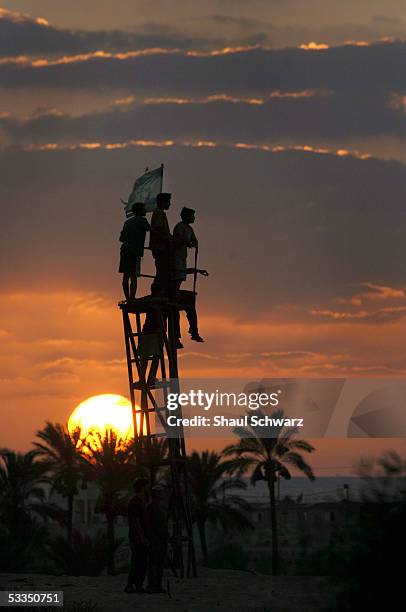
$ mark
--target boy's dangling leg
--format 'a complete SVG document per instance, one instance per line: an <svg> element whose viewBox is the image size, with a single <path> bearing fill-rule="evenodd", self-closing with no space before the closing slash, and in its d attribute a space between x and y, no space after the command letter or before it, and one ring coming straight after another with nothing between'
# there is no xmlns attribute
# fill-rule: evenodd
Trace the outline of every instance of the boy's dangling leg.
<svg viewBox="0 0 406 612"><path fill-rule="evenodd" d="M189 332L191 336L191 339L197 342L204 342L203 338L199 335L197 313L195 307L186 309L186 313L189 324Z"/></svg>

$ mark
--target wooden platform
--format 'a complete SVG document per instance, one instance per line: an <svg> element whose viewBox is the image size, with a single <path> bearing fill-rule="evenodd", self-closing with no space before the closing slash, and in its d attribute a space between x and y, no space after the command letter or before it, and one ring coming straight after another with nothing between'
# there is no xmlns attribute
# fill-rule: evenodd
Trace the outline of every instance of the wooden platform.
<svg viewBox="0 0 406 612"><path fill-rule="evenodd" d="M180 311L193 307L195 304L196 295L193 291L181 290L177 294L176 299L170 299L166 297L163 297L148 295L137 298L131 302L123 301L119 302L118 305L120 309L129 313L138 314L146 313L152 309L168 310L173 309Z"/></svg>

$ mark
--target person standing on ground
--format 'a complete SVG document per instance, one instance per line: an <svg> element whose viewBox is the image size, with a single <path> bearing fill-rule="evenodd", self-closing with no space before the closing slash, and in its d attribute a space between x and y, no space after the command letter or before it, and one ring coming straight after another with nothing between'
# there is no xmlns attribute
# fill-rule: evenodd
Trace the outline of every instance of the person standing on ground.
<svg viewBox="0 0 406 612"><path fill-rule="evenodd" d="M188 274L194 273L196 269L187 267L187 252L188 248L198 248L198 242L192 227L191 226L195 220L195 210L185 207L181 210L181 220L175 227L173 231L173 254L171 270L170 295L174 300L182 284L186 279ZM185 310L189 324L189 332L193 341L200 342L204 342L203 338L199 335L197 315L193 298L193 304ZM175 320L176 344L177 348L183 348L181 341L179 312L177 312L177 316ZM196 272L208 277L208 271L198 269Z"/></svg>
<svg viewBox="0 0 406 612"><path fill-rule="evenodd" d="M150 593L162 593L166 592L163 586L163 574L165 563L169 536L168 527L168 516L167 505L164 493L164 488L159 484L152 487L151 494L151 501L147 508L148 521L149 527L148 531L150 544L149 553L148 576L148 582L147 591Z"/></svg>
<svg viewBox="0 0 406 612"><path fill-rule="evenodd" d="M170 276L170 267L172 240L172 236L170 231L166 213L171 204L171 193L159 193L156 199L157 209L152 213L151 224L150 247L155 261L156 271L156 275L151 287L151 294L157 296L167 296L168 292Z"/></svg>
<svg viewBox="0 0 406 612"><path fill-rule="evenodd" d="M145 204L138 202L132 206L133 216L126 220L120 235L120 240L122 244L120 252L120 261L119 272L123 274L123 279L122 284L125 297L127 301L131 301L135 299L137 288L137 279L141 273L141 259L144 254L144 248L146 232L151 230L150 225L145 217Z"/></svg>
<svg viewBox="0 0 406 612"><path fill-rule="evenodd" d="M149 547L149 542L147 534L147 519L146 508L150 498L149 489L149 481L144 478L139 478L134 483L134 489L135 495L129 500L128 509L129 539L131 551L131 561L127 584L124 590L127 593L146 593L143 585L146 575L148 565Z"/></svg>

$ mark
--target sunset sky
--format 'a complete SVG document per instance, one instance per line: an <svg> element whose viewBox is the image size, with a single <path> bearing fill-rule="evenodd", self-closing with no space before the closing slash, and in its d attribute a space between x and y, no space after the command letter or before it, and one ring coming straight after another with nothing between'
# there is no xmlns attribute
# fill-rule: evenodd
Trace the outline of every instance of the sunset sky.
<svg viewBox="0 0 406 612"><path fill-rule="evenodd" d="M186 338L179 365L184 376L321 377L370 376L405 376L406 298L405 264L406 258L406 4L401 0L249 0L205 0L107 1L2 0L0 11L0 188L2 209L1 236L0 355L1 445L25 450L45 419L64 422L79 401L103 392L129 395L118 301L121 297L118 236L124 219L120 197L127 198L135 178L149 167L165 163L165 189L174 192L169 218L173 227L184 204L197 210L195 230L200 240L200 264L211 272L209 278L199 280L199 312L205 345L195 345ZM347 466L361 453L359 441L319 442L318 466ZM367 452L396 445L394 441L364 441ZM150 254L145 254L144 272L154 271Z"/></svg>

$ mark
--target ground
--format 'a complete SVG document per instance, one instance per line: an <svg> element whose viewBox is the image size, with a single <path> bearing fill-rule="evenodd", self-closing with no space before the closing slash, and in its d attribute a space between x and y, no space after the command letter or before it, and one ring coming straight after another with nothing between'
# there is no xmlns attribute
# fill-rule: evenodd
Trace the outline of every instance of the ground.
<svg viewBox="0 0 406 612"><path fill-rule="evenodd" d="M90 577L57 576L26 574L0 574L0 590L60 590L64 591L65 611L78 610L85 612L123 612L135 610L142 612L170 611L183 612L255 612L316 612L324 609L328 591L323 578L310 576L284 576L272 577L244 571L203 569L199 567L199 577L182 580L169 576L171 599L167 594L159 595L129 595L122 592L126 581L126 575ZM73 606L74 602L91 602L92 605Z"/></svg>

